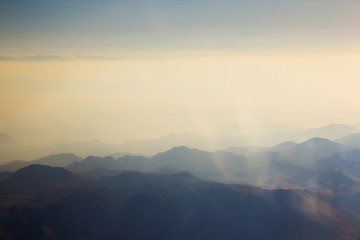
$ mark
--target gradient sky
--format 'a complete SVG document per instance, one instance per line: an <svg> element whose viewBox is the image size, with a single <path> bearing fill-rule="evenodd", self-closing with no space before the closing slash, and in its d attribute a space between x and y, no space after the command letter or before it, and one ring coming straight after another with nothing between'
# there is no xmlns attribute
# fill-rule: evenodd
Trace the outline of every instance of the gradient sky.
<svg viewBox="0 0 360 240"><path fill-rule="evenodd" d="M311 0L299 1L203 1L97 1L4 1L0 1L0 132L4 132L29 142L47 143L59 141L71 142L95 139L116 143L131 139L142 139L162 136L173 132L186 133L192 132L213 135L225 126L239 124L256 126L257 132L267 123L306 127L360 120L360 102L358 91L360 84L360 1ZM38 134L42 139L31 139Z"/></svg>
<svg viewBox="0 0 360 240"><path fill-rule="evenodd" d="M356 0L350 0L340 1L336 0L274 1L261 0L247 1L208 1L202 0L192 1L188 0L178 1L100 1L96 0L86 1L11 1L5 0L0 3L0 14L1 44L0 51L4 53L23 52L45 53L63 51L93 51L158 50L189 49L193 50L206 49L226 49L269 48L289 46L289 47L350 46L357 45L360 39L359 20L360 3Z"/></svg>

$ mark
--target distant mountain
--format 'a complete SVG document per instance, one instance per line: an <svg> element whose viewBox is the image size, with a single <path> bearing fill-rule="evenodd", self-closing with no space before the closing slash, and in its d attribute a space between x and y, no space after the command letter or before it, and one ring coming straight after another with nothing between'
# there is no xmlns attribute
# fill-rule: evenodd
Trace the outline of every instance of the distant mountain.
<svg viewBox="0 0 360 240"><path fill-rule="evenodd" d="M348 147L324 138L313 138L299 144L291 143L286 143L275 146L270 152L264 153L260 153L249 156L247 160L252 172L248 174L253 177L250 182L255 182L260 186L271 189L278 188L292 188L317 189L319 185L316 181L321 171L325 169L329 164L329 157L344 154L350 149Z"/></svg>
<svg viewBox="0 0 360 240"><path fill-rule="evenodd" d="M50 155L45 157L44 157L31 161L32 164L41 164L56 167L64 167L69 165L75 162L80 161L83 159L79 157L72 153L61 153L59 154Z"/></svg>
<svg viewBox="0 0 360 240"><path fill-rule="evenodd" d="M13 172L21 168L25 167L29 165L31 165L31 163L26 161L13 161L11 162L0 166L0 171L8 171Z"/></svg>
<svg viewBox="0 0 360 240"><path fill-rule="evenodd" d="M7 163L11 161L13 161L21 159L27 159L35 155L34 150L22 144L18 141L16 140L12 137L6 134L2 133L0 133L0 164Z"/></svg>
<svg viewBox="0 0 360 240"><path fill-rule="evenodd" d="M353 148L359 148L360 150L360 133L355 133L335 140L335 142L352 147Z"/></svg>
<svg viewBox="0 0 360 240"><path fill-rule="evenodd" d="M298 144L296 142L288 141L287 142L283 142L278 144L273 147L272 148L273 151L283 151L295 146L296 145Z"/></svg>
<svg viewBox="0 0 360 240"><path fill-rule="evenodd" d="M182 146L173 148L165 152L155 155L152 159L155 167L167 167L181 171L189 172L194 175L204 179L218 181L234 181L245 174L246 174L247 166L246 159L241 156L227 152L221 152L221 151L212 153L195 149L193 149Z"/></svg>
<svg viewBox="0 0 360 240"><path fill-rule="evenodd" d="M145 155L153 155L167 150L174 147L179 146L188 146L193 148L197 148L206 150L209 149L208 139L200 135L194 134L174 134L176 133L155 139L145 140L129 141L125 142L119 146L120 151L134 152L139 153Z"/></svg>
<svg viewBox="0 0 360 240"><path fill-rule="evenodd" d="M331 139L335 139L359 132L359 130L351 126L340 124L332 124L323 127L303 130L279 132L269 134L253 136L251 135L224 135L208 137L195 134L172 134L162 137L154 139L128 141L121 144L108 144L96 140L92 141L61 144L54 144L49 146L33 149L20 144L8 135L4 134L0 135L0 144L5 146L2 142L7 142L10 147L0 149L0 161L4 162L12 160L26 160L41 156L61 153L66 152L70 152L84 158L91 155L96 156L111 156L118 158L127 155L136 155L140 154L146 156L150 156L177 146L187 146L191 148L196 148L210 151L214 151L220 149L227 149L231 147L240 147L244 149L238 149L234 148L228 151L243 155L251 154L255 149L248 148L246 150L242 145L250 139L255 138L257 143L264 146L271 146L279 142L290 141L301 142L314 137L319 137Z"/></svg>
<svg viewBox="0 0 360 240"><path fill-rule="evenodd" d="M212 153L182 146L173 148L165 152L159 153L152 158L148 158L140 156L126 156L115 159L111 157L98 157L90 156L82 161L76 162L68 166L67 169L77 172L84 172L94 170L100 168L104 168L114 170L122 170L146 172L189 172L199 177L210 180L223 181L234 181L246 173L247 164L245 158L228 152L222 152L220 151Z"/></svg>
<svg viewBox="0 0 360 240"><path fill-rule="evenodd" d="M332 139L332 140L340 138L348 135L351 134L359 132L359 129L355 128L355 127L343 124L331 124L326 126L310 129L304 132L305 137L311 138L315 137Z"/></svg>
<svg viewBox="0 0 360 240"><path fill-rule="evenodd" d="M82 159L74 154L70 153L59 153L61 154L57 154L44 157L35 160L29 161L16 161L0 166L0 171L15 171L21 168L34 164L39 164L51 166L56 167L64 167L69 165L74 162L82 160Z"/></svg>
<svg viewBox="0 0 360 240"><path fill-rule="evenodd" d="M73 153L83 158L91 155L96 156L112 156L116 159L125 155L138 155L151 156L177 146L186 146L193 148L202 149L208 151L214 151L220 149L227 149L231 147L229 151L241 155L246 155L251 154L255 151L260 150L253 147L243 147L244 144L252 139L256 139L255 142L261 146L271 146L280 142L289 141L301 142L314 137L326 138L331 140L341 138L352 134L359 133L358 129L348 125L340 124L331 124L323 127L301 130L276 131L270 134L256 135L242 135L232 134L208 137L195 134L172 134L162 137L154 139L128 141L121 144L108 144L96 140L92 141L61 144L54 144L49 146L37 148L29 148L10 136L0 132L0 163L3 163L16 160L29 160L42 156L67 152ZM359 146L359 144L354 145Z"/></svg>
<svg viewBox="0 0 360 240"><path fill-rule="evenodd" d="M268 134L259 134L255 135L250 133L243 135L237 131L234 133L230 132L224 135L214 136L210 138L216 143L213 143L216 149L209 143L209 139L208 137L195 134L173 134L155 139L135 141L129 141L124 143L119 146L119 151L128 152L134 152L145 155L153 155L159 152L162 152L177 146L187 146L191 148L195 148L210 151L214 151L217 149L227 149L227 151L242 155L252 154L253 152L261 149L261 147L245 147L244 143L255 137L258 144L265 146L271 146L280 142L285 142L289 141L302 142L308 139L316 137L331 139L331 140L335 139L359 132L358 128L343 124L331 124L322 127L298 130L286 131L278 131Z"/></svg>
<svg viewBox="0 0 360 240"><path fill-rule="evenodd" d="M352 179L357 183L358 174L351 170L351 165L356 170L357 168L355 163L349 163L346 167L346 171L341 173L334 181L331 186L324 183L325 179L335 175L335 172L328 168L332 163L343 156L357 156L357 154L349 152L347 147L329 140L321 138L313 138L299 144L288 142L282 143L271 148L262 148L258 151L245 157L235 154L223 151L213 152L209 152L182 146L173 148L167 151L159 153L150 158L139 156L126 156L115 159L111 157L98 157L90 156L84 160L72 163L66 168L72 171L80 173L86 176L96 177L113 176L125 171L137 171L147 173L167 173L188 172L202 179L221 182L245 183L260 186L271 189L282 187L283 188L322 189L328 189L332 186L341 185L341 181L347 180L339 176L345 173L345 177L349 177L351 172ZM331 157L336 158L336 160L330 160ZM337 159L335 156L341 156ZM333 168L340 168L339 166Z"/></svg>
<svg viewBox="0 0 360 240"><path fill-rule="evenodd" d="M293 146L287 149L278 155L281 160L291 162L297 165L306 166L310 167L313 164L318 160L322 158L330 156L335 153L343 152L348 149L342 145L324 138L312 138L308 140L299 144Z"/></svg>
<svg viewBox="0 0 360 240"><path fill-rule="evenodd" d="M314 137L325 138L332 140L334 140L354 133L358 133L360 130L352 126L347 125L343 124L330 124L322 127L306 129L287 131L277 131L269 134L257 136L258 144L261 144L265 146L272 145L282 142L292 141L297 142L302 142Z"/></svg>
<svg viewBox="0 0 360 240"><path fill-rule="evenodd" d="M115 159L116 159L126 156L139 156L139 154L126 152L115 152L117 153L112 153L107 155L107 156L112 157Z"/></svg>
<svg viewBox="0 0 360 240"><path fill-rule="evenodd" d="M131 156L127 155L116 160L112 157L102 157L90 156L79 162L75 162L67 167L67 169L78 172L84 172L94 170L100 168L104 168L114 170L122 170L145 171L149 171L150 167L148 164L148 159L144 157L140 156Z"/></svg>
<svg viewBox="0 0 360 240"><path fill-rule="evenodd" d="M250 146L244 146L240 147L231 147L225 150L225 151L239 155L244 156L246 156L244 157L257 153L261 153L269 151L271 149L268 147Z"/></svg>
<svg viewBox="0 0 360 240"><path fill-rule="evenodd" d="M86 157L90 155L99 156L106 156L115 152L119 152L119 145L110 144L104 143L96 140L94 141L84 142L64 144L56 144L48 146L38 149L39 152L43 153L43 155L48 154L56 154L64 152L70 152L75 154L81 157Z"/></svg>

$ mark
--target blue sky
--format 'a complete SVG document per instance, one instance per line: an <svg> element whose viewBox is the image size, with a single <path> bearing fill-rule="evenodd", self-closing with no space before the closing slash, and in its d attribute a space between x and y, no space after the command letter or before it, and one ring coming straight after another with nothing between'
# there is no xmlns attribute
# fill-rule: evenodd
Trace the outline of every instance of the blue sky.
<svg viewBox="0 0 360 240"><path fill-rule="evenodd" d="M292 47L296 48L317 47L339 47L353 45L357 45L360 39L360 18L358 14L360 10L360 1L353 0L337 1L333 0L301 1L267 1L263 0L247 1L206 1L202 0L192 1L71 1L6 1L0 1L0 52L5 53L31 52L40 53L63 51L69 52L83 51L190 50L235 50Z"/></svg>

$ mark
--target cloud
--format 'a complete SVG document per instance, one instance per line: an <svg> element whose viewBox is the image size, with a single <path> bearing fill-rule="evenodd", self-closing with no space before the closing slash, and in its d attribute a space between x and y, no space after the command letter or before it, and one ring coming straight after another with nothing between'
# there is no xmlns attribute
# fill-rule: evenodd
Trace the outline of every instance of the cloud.
<svg viewBox="0 0 360 240"><path fill-rule="evenodd" d="M65 58L61 56L57 55L30 55L28 56L16 57L0 56L0 61L55 61L64 60Z"/></svg>

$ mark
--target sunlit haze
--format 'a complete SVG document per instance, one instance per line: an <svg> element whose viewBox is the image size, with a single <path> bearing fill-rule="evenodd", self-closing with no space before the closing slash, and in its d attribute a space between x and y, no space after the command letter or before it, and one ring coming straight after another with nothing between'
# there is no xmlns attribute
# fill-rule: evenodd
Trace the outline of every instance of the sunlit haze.
<svg viewBox="0 0 360 240"><path fill-rule="evenodd" d="M48 240L108 240L121 239L142 240L154 239L239 240L360 240L360 0L0 0L0 239L11 240L43 239Z"/></svg>
<svg viewBox="0 0 360 240"><path fill-rule="evenodd" d="M1 120L0 131L11 135L28 144L37 146L54 143L99 140L111 143L120 143L128 140L157 138L173 133L194 133L212 137L227 134L224 130L232 126L240 126L242 134L254 134L259 135L281 130L317 127L333 123L356 123L360 118L360 105L358 94L360 87L359 17L360 3L356 1L278 1L272 3L265 1L172 1L134 1L76 1L40 1L26 2L2 1L0 11L0 69L0 116Z"/></svg>

